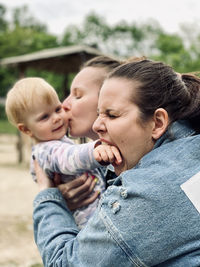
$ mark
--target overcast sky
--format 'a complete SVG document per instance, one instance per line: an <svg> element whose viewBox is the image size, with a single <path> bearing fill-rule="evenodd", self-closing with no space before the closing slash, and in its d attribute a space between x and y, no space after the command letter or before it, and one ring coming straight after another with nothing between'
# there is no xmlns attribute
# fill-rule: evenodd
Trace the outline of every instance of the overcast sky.
<svg viewBox="0 0 200 267"><path fill-rule="evenodd" d="M49 31L57 35L61 35L67 25L72 24L80 25L84 17L89 14L89 12L93 11L104 17L107 23L112 24L124 20L130 23L135 21L144 22L151 18L156 19L167 32L172 33L178 32L182 23L187 23L191 24L197 22L200 26L200 0L121 0L0 0L0 4L5 5L10 12L15 7L20 7L25 4L29 7L30 13L37 19L48 26Z"/></svg>

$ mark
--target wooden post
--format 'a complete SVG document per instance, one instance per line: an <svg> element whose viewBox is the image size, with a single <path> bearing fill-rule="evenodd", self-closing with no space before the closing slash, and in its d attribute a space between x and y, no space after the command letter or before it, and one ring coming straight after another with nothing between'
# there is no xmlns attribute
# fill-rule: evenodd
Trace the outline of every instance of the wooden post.
<svg viewBox="0 0 200 267"><path fill-rule="evenodd" d="M23 141L22 134L18 129L17 134L18 138L16 147L17 149L18 159L18 163L22 163L24 158L23 157ZM24 78L25 69L24 68L20 68L19 71L19 76L20 80L22 78Z"/></svg>
<svg viewBox="0 0 200 267"><path fill-rule="evenodd" d="M18 154L18 163L22 163L23 161L23 146L22 135L20 131L18 129L17 134L18 137L16 146Z"/></svg>
<svg viewBox="0 0 200 267"><path fill-rule="evenodd" d="M63 100L68 96L70 91L69 84L68 85L69 81L68 74L66 74L64 78L63 91L63 95L64 99Z"/></svg>

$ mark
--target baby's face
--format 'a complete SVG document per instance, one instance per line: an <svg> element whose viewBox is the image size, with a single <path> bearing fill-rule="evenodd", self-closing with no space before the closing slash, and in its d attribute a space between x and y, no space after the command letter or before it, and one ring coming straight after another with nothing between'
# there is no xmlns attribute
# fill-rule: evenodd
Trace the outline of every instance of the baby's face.
<svg viewBox="0 0 200 267"><path fill-rule="evenodd" d="M31 132L31 137L33 137L38 142L42 141L57 140L61 138L66 134L68 126L68 119L69 121L68 115L64 110L59 100L55 100L53 104L49 105L44 103L40 104L38 102L38 106L37 109L33 110L28 116L27 122L27 126Z"/></svg>

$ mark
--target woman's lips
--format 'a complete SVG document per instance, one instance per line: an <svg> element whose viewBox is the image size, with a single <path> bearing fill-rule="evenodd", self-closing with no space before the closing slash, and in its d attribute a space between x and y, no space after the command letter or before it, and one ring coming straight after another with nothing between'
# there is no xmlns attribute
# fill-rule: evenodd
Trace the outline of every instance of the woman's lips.
<svg viewBox="0 0 200 267"><path fill-rule="evenodd" d="M100 138L101 143L103 144L107 144L112 146L116 146L114 144L109 141L102 138Z"/></svg>

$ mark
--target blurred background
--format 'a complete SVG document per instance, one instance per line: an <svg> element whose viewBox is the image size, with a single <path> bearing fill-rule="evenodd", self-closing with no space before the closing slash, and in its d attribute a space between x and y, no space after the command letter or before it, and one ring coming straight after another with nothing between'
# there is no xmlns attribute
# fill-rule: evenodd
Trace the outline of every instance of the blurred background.
<svg viewBox="0 0 200 267"><path fill-rule="evenodd" d="M18 266L37 267L42 266L40 257L33 240L32 219L32 202L37 192L37 188L30 178L29 169L29 162L31 142L22 136L8 123L4 110L5 98L8 91L17 79L27 76L40 76L47 80L57 91L61 100L68 96L71 81L81 65L88 59L100 54L109 55L122 59L134 56L145 56L151 59L164 61L174 67L177 72L193 72L199 75L200 67L200 0L170 0L166 1L154 0L94 0L71 1L67 0L0 0L0 170L1 174L0 189L0 246L1 254L0 267L14 267Z"/></svg>

